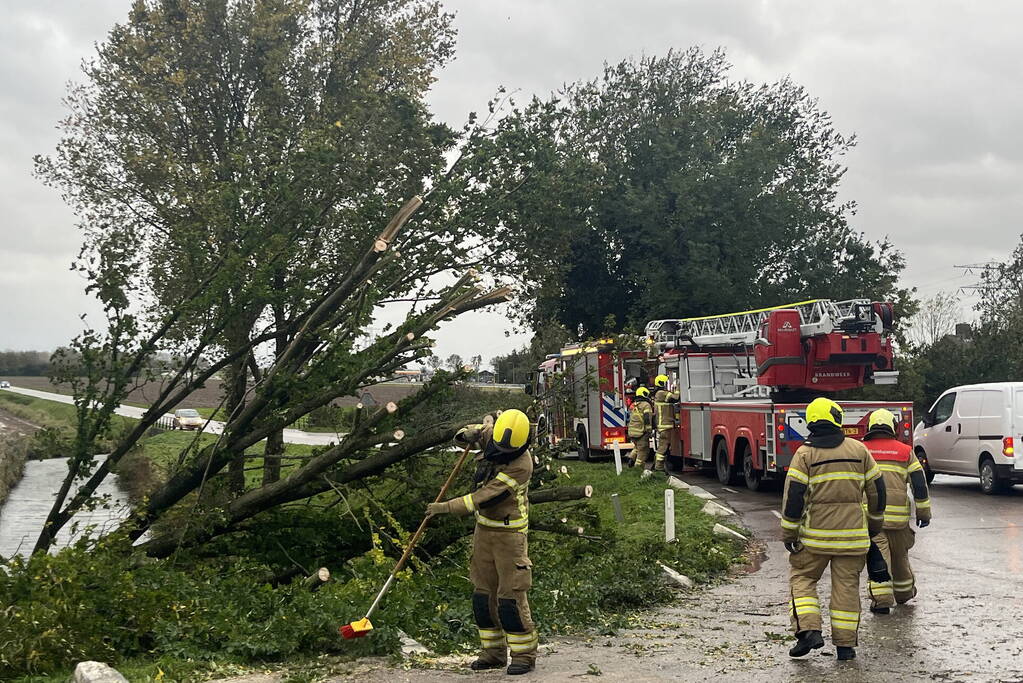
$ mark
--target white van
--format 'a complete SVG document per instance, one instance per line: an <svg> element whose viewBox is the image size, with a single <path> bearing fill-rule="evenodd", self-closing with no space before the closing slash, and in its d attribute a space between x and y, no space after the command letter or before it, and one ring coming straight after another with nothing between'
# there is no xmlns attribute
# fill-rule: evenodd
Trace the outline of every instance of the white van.
<svg viewBox="0 0 1023 683"><path fill-rule="evenodd" d="M988 494L999 493L1017 483L1023 483L1023 452L1017 454L1014 446L1023 445L1023 382L1005 382L958 386L942 394L917 425L914 432L915 452L926 470L928 482L937 473L979 477L982 490Z"/></svg>

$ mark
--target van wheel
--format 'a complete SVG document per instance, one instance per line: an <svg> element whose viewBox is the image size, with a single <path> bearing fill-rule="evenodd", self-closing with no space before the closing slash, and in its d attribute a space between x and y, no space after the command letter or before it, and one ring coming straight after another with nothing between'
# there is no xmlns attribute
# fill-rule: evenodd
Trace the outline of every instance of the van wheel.
<svg viewBox="0 0 1023 683"><path fill-rule="evenodd" d="M929 484L933 481L935 474L931 469L926 454L922 449L917 449L916 455L922 466L925 474L926 483Z"/></svg>
<svg viewBox="0 0 1023 683"><path fill-rule="evenodd" d="M981 463L979 468L981 487L984 494L991 495L998 494L1003 492L1007 489L1006 482L998 477L997 470L993 461L990 457L986 457Z"/></svg>
<svg viewBox="0 0 1023 683"><path fill-rule="evenodd" d="M579 460L583 462L590 462L590 453L585 430L580 427L577 431L577 455Z"/></svg>
<svg viewBox="0 0 1023 683"><path fill-rule="evenodd" d="M764 474L763 470L755 469L753 459L752 449L748 443L745 446L743 454L743 475L747 489L753 492L760 491L764 486Z"/></svg>
<svg viewBox="0 0 1023 683"><path fill-rule="evenodd" d="M737 485L739 476L737 470L729 464L729 456L727 446L724 439L719 439L715 448L715 463L716 471L719 482L725 485Z"/></svg>

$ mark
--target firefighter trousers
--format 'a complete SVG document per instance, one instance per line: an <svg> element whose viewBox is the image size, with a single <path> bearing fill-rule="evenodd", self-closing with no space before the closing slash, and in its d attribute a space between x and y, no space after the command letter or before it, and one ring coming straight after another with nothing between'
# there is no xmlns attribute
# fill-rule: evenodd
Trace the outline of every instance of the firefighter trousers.
<svg viewBox="0 0 1023 683"><path fill-rule="evenodd" d="M479 659L489 663L505 664L509 648L513 662L535 663L538 641L527 599L527 593L531 585L531 563L528 557L528 544L525 532L493 530L477 525L475 529L470 567L470 578L474 587L472 602L474 617L480 633L482 652Z"/></svg>
<svg viewBox="0 0 1023 683"><path fill-rule="evenodd" d="M909 560L909 551L915 543L915 533L909 526L898 529L886 529L872 538L883 555L892 578L889 582L877 583L872 581L867 584L873 607L878 608L889 607L907 602L916 595L915 581Z"/></svg>
<svg viewBox="0 0 1023 683"><path fill-rule="evenodd" d="M658 430L655 457L653 468L656 470L665 470L665 460L670 451L671 440L672 436L672 428L665 430Z"/></svg>
<svg viewBox="0 0 1023 683"><path fill-rule="evenodd" d="M855 647L857 643L857 636L860 613L859 578L866 561L866 555L833 555L812 553L805 548L799 552L790 554L790 614L793 633L811 630L822 630L821 604L818 598L817 584L826 568L830 565L831 582L830 613L832 641L836 646Z"/></svg>
<svg viewBox="0 0 1023 683"><path fill-rule="evenodd" d="M633 438L633 442L634 446L633 451L634 464L643 467L650 458L651 449L650 446L650 435L647 434L642 436Z"/></svg>

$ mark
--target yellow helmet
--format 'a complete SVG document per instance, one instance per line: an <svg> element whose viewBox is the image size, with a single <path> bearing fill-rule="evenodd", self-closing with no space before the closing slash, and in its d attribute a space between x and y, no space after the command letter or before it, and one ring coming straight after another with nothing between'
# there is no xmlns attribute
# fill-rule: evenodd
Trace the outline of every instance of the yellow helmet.
<svg viewBox="0 0 1023 683"><path fill-rule="evenodd" d="M813 400L808 406L806 412L806 421L808 425L819 421L827 421L839 427L843 425L843 411L839 404L832 400L824 397L820 397Z"/></svg>
<svg viewBox="0 0 1023 683"><path fill-rule="evenodd" d="M645 387L639 387L634 394L638 397L649 397L649 390Z"/></svg>
<svg viewBox="0 0 1023 683"><path fill-rule="evenodd" d="M492 440L497 449L503 452L512 452L520 450L528 444L530 437L530 422L527 416L522 411L514 409L501 412L494 425Z"/></svg>
<svg viewBox="0 0 1023 683"><path fill-rule="evenodd" d="M888 427L894 434L896 427L896 419L894 414L890 411L884 408L880 408L872 412L868 421L868 431L877 427Z"/></svg>
<svg viewBox="0 0 1023 683"><path fill-rule="evenodd" d="M667 386L668 382L668 378L665 374L661 374L655 377L654 383L656 387L660 387L662 388Z"/></svg>

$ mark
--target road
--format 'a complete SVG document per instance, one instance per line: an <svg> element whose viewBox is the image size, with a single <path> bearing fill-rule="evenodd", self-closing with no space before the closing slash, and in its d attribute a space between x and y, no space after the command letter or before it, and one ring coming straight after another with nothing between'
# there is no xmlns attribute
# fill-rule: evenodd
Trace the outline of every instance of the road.
<svg viewBox="0 0 1023 683"><path fill-rule="evenodd" d="M288 443L311 445L327 445L338 442L340 436L336 433L308 432L292 429L284 429L284 441ZM13 386L3 390L36 398L54 401L67 404L73 404L72 396ZM128 405L121 405L115 410L116 414L127 417L141 420L147 409ZM223 433L223 422L210 420L203 431L215 434Z"/></svg>
<svg viewBox="0 0 1023 683"><path fill-rule="evenodd" d="M726 489L706 476L695 474L683 478L716 494L740 514L745 525L756 533L758 550L751 567L712 589L680 595L673 605L641 615L635 627L610 637L558 638L542 646L538 670L520 681L578 681L599 670L604 680L653 681L871 681L1023 681L1023 485L1004 496L983 496L976 480L938 475L932 486L933 526L920 530L911 556L920 592L915 600L885 616L863 612L857 660L838 663L831 644L800 661L789 659L787 604L787 555L779 538L779 492L752 493L738 487ZM440 670L406 670L367 666L339 679L375 683L398 681L432 682L465 680L466 657L440 661ZM474 675L473 680L503 680L502 672ZM826 578L822 583L822 603L829 589ZM253 677L251 683L276 679Z"/></svg>

